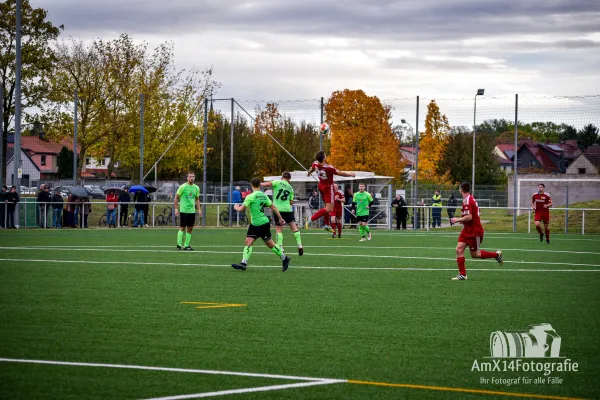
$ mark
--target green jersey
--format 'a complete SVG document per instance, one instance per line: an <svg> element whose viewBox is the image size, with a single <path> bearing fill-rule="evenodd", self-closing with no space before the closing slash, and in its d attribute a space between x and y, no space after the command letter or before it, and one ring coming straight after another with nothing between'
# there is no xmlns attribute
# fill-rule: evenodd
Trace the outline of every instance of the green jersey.
<svg viewBox="0 0 600 400"><path fill-rule="evenodd" d="M195 184L191 184L186 183L181 185L177 191L177 196L178 194L180 200L179 209L180 213L196 213L195 204L197 198L198 200L200 193L200 188Z"/></svg>
<svg viewBox="0 0 600 400"><path fill-rule="evenodd" d="M274 200L273 201L275 205L280 212L292 212L292 207L289 201L294 200L294 190L292 186L286 181L282 180L276 180L272 181L273 195Z"/></svg>
<svg viewBox="0 0 600 400"><path fill-rule="evenodd" d="M370 193L366 192L361 192L359 191L354 194L353 198L353 202L356 203L356 216L369 216L369 209L367 208L373 199Z"/></svg>
<svg viewBox="0 0 600 400"><path fill-rule="evenodd" d="M268 217L265 216L263 208L271 206L272 202L267 195L260 191L254 191L250 194L245 197L243 205L250 210L251 216L251 224L255 226L263 225L270 222Z"/></svg>

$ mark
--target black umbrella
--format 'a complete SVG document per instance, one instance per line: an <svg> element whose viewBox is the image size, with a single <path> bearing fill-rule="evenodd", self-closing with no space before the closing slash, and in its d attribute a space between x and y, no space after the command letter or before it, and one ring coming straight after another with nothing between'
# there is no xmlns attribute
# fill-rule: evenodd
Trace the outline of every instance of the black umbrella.
<svg viewBox="0 0 600 400"><path fill-rule="evenodd" d="M144 186L144 187L149 193L153 193L157 191L158 189L152 186Z"/></svg>
<svg viewBox="0 0 600 400"><path fill-rule="evenodd" d="M68 188L70 189L69 190L72 195L78 197L87 197L88 195L87 190L86 192L85 188L78 186L72 186Z"/></svg>
<svg viewBox="0 0 600 400"><path fill-rule="evenodd" d="M111 191L114 191L117 196L119 196L126 192L120 187L109 187L104 190L104 193L107 194Z"/></svg>

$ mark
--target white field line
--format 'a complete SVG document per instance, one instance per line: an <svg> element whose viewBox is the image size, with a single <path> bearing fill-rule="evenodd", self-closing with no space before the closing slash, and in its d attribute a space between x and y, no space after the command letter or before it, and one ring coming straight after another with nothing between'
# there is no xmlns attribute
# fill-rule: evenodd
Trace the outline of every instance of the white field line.
<svg viewBox="0 0 600 400"><path fill-rule="evenodd" d="M192 399L212 397L235 394L259 392L278 390L282 390L294 388L305 387L320 385L325 385L337 383L346 383L346 380L321 380L319 381L307 382L279 385L268 386L249 388L236 389L212 392L199 393L193 394L162 397L147 399L150 400L175 400Z"/></svg>
<svg viewBox="0 0 600 400"><path fill-rule="evenodd" d="M430 260L443 261L455 261L455 258L439 257L406 256L384 255L354 254L317 253L305 252L304 256L321 257L336 257L369 258L392 259ZM63 251L86 252L94 251L111 252L125 252L148 253L165 253L165 250L137 249L105 249L99 250L93 247L83 248L66 248L54 248L54 250ZM539 261L523 261L507 260L503 263L522 264L535 264L550 265L573 266L579 266L600 267L600 264L570 263ZM196 250L192 252L181 252L184 254L190 254L194 253L199 254L235 254L239 255L241 251L220 251ZM6 250L44 250L45 248L35 246L19 247L5 247L0 248ZM271 252L254 251L253 254L259 254L263 255L272 254ZM477 262L490 262L490 260L474 259L470 259L470 261ZM176 253L174 251L167 253Z"/></svg>
<svg viewBox="0 0 600 400"><path fill-rule="evenodd" d="M420 246L372 246L358 247L361 245L351 246L337 245L333 246L317 245L311 245L305 248L346 248L366 250L375 249L410 249L441 250L455 250L455 247ZM572 254L587 254L600 255L600 252L580 251L555 250L545 249L525 249L503 248L502 251L525 252L561 253ZM95 249L115 248L115 246L93 245L94 246L86 245L65 246L57 245L41 245L36 247L47 249L68 249L72 248ZM156 246L148 245L143 245L139 246L133 245L119 246L119 248L129 249L161 248L168 249L173 249L173 246L160 245ZM194 245L195 248L231 248L231 245Z"/></svg>
<svg viewBox="0 0 600 400"><path fill-rule="evenodd" d="M239 376L289 380L308 381L314 382L315 381L342 382L346 380L339 380L328 378L320 378L284 375L226 371L178 368L143 366L139 365L115 364L95 363L73 362L42 360L2 358L1 358L0 362L6 362L34 364L92 367L127 369L140 370L173 372L190 373L216 375Z"/></svg>
<svg viewBox="0 0 600 400"><path fill-rule="evenodd" d="M91 264L128 265L148 265L182 267L208 267L231 268L231 264L209 264L187 263L149 262L121 261L65 260L33 259L24 259L2 258L0 261L65 264L69 263L76 264ZM349 267L327 266L296 266L292 264L290 268L296 269L319 270L347 270L370 271L456 271L456 268L431 268L409 267ZM492 271L515 272L600 272L600 269L536 269L514 268L469 268L470 271ZM249 265L249 269L268 268L275 268L280 269L282 265ZM588 264L571 264L574 265L584 265L588 266ZM531 262L538 264L548 264L544 263ZM449 261L455 259L445 259ZM476 262L482 260L472 260Z"/></svg>

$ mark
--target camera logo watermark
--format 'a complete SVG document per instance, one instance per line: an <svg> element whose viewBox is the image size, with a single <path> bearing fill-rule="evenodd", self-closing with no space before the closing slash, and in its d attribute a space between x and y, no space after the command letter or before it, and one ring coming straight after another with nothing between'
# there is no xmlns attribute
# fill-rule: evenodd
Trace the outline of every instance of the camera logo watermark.
<svg viewBox="0 0 600 400"><path fill-rule="evenodd" d="M568 358L560 356L562 338L549 323L533 324L525 332L517 332L495 331L490 334L490 356L484 361L474 360L471 368L471 372L487 372L496 373L500 376L480 377L480 383L511 386L521 384L563 384L563 379L559 376L549 376L557 372L578 372L579 364ZM521 376L517 378L504 378L500 374L509 372L518 373L533 373L533 376Z"/></svg>

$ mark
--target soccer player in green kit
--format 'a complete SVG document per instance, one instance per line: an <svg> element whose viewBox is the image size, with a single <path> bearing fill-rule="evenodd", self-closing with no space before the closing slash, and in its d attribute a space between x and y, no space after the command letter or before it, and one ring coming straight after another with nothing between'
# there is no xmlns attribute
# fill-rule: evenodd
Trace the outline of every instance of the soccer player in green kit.
<svg viewBox="0 0 600 400"><path fill-rule="evenodd" d="M367 224L368 222L369 210L370 206L373 201L371 194L365 191L365 185L361 183L359 186L359 192L356 192L353 197L353 206L356 211L356 217L359 224L359 232L362 238L360 239L361 243L367 240L371 240L371 236L370 229ZM368 236L365 239L365 233Z"/></svg>
<svg viewBox="0 0 600 400"><path fill-rule="evenodd" d="M193 228L195 224L195 215L197 210L201 218L202 216L199 199L200 191L198 186L194 184L195 176L194 172L189 172L187 176L187 182L179 187L176 194L174 203L176 216L180 216L180 230L178 231L177 242L177 250L193 251L190 245ZM183 238L185 234L185 247L183 247Z"/></svg>
<svg viewBox="0 0 600 400"><path fill-rule="evenodd" d="M242 260L240 264L232 264L233 269L246 270L248 261L252 253L252 245L258 237L262 238L266 245L281 259L283 264L282 271L287 271L291 259L285 255L283 251L272 239L270 229L270 223L269 218L265 216L263 208L270 207L278 218L280 224L284 224L285 221L277 208L272 202L267 195L260 191L261 181L259 178L252 178L251 183L253 192L246 197L243 204L235 204L234 209L239 212L243 212L249 207L251 214L251 223L248 228Z"/></svg>
<svg viewBox="0 0 600 400"><path fill-rule="evenodd" d="M301 237L298 226L295 221L294 214L292 207L294 196L294 190L290 183L291 178L291 174L287 171L282 174L282 179L268 182L262 182L260 187L271 187L273 190L273 202L279 211L281 215L292 231L298 247L298 252L301 257L303 254L303 247L301 241ZM283 251L283 227L278 221L276 224L276 243Z"/></svg>

